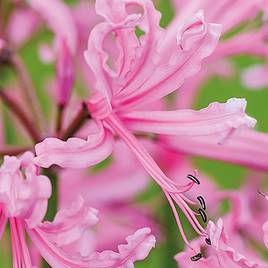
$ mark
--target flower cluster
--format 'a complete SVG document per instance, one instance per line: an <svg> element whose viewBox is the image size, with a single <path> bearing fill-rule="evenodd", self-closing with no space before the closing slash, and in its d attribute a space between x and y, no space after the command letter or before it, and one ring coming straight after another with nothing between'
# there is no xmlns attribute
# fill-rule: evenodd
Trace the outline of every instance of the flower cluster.
<svg viewBox="0 0 268 268"><path fill-rule="evenodd" d="M202 85L210 76L232 77L237 69L231 60L232 56L245 54L263 59L261 64L251 66L242 73L240 82L250 89L258 89L268 84L266 75L268 54L267 27L268 4L266 0L222 0L217 2L210 0L172 0L176 15L167 27L161 27L161 14L156 8L158 1L144 0L78 0L69 6L62 0L3 0L0 13L0 105L6 107L0 115L0 155L3 160L0 169L0 239L5 240L4 251L11 243L13 268L47 267L60 268L128 268L145 259L153 248L167 239L163 224L154 216L162 209L160 205L167 204L172 212L185 249L174 257L179 267L236 268L264 268L268 266L261 254L268 246L268 205L263 172L268 170L268 135L254 130L257 120L246 113L247 101L243 98L231 98L224 102L215 101L200 110L191 109ZM192 154L245 166L251 169L245 182L239 190L221 189L204 174L199 172L189 159ZM30 51L30 57L38 71L30 73L25 52ZM224 214L220 211L226 200L231 208ZM154 188L157 192L151 200L145 193ZM44 81L45 74L48 68L50 78Z"/></svg>

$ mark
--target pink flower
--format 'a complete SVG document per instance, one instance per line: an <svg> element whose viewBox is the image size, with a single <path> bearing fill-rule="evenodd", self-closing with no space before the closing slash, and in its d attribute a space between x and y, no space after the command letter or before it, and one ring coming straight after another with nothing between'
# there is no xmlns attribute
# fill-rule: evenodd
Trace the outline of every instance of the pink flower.
<svg viewBox="0 0 268 268"><path fill-rule="evenodd" d="M242 254L241 252L232 246L235 236L228 237L224 230L222 218L215 224L209 221L208 227L208 231L210 238L211 242L211 246L208 251L208 256L202 259L198 262L189 262L187 256L189 256L189 252L184 252L180 253L175 257L180 267L184 268L193 268L198 267L203 268L223 268L227 267L234 268L246 267L255 268L263 268L268 267L268 265L254 257L249 254L247 255ZM195 243L201 245L197 240Z"/></svg>
<svg viewBox="0 0 268 268"><path fill-rule="evenodd" d="M34 245L39 251L46 261L53 267L115 267L128 267L133 266L133 262L144 259L155 244L155 239L149 228L144 228L137 231L134 235L127 237L127 244L118 246L118 252L106 251L99 253L90 251L89 228L95 225L98 221L97 210L85 205L84 201L81 197L71 205L69 209L64 209L58 212L53 222L41 222L46 212L47 206L47 201L51 194L51 187L49 179L46 176L38 175L39 170L33 163L34 155L28 152L19 158L6 156L3 164L0 169L0 238L1 238L8 220L10 225L13 257L13 267L33 267L25 235L26 231Z"/></svg>
<svg viewBox="0 0 268 268"><path fill-rule="evenodd" d="M190 245L184 233L176 208L175 203L180 207L197 233L202 236L208 238L208 234L200 224L195 214L189 207L190 200L182 194L192 188L196 180L181 186L166 176L143 146L131 132L141 131L180 136L205 136L214 135L218 137L217 143L222 143L234 133L237 128L253 127L256 121L245 114L246 101L242 99L232 99L224 104L215 103L200 111L183 110L173 111L153 111L148 108L148 104L164 97L182 85L185 78L194 74L200 69L201 61L212 53L217 43L220 33L220 26L205 22L203 13L199 12L190 20L180 27L174 38L178 46L170 53L163 53L166 43L165 37L170 35L159 27L160 14L154 9L151 1L109 0L111 1L97 0L96 5L96 10L98 14L104 17L106 21L97 25L92 31L89 38L88 49L85 53L86 60L94 73L96 81L94 93L88 102L88 109L99 127L98 133L90 136L87 141L76 138L72 138L64 142L54 138L49 138L36 145L36 156L35 163L43 167L48 167L55 164L68 168L83 168L93 165L107 157L111 153L113 146L113 134L118 135L128 146L133 152L146 170L160 186L164 192L174 213L181 233L186 244L196 252ZM115 37L118 50L117 60L113 61L113 54L108 54L105 49L105 41L111 34ZM135 36L137 27L144 33L139 37ZM206 216L203 210L198 209L205 222Z"/></svg>
<svg viewBox="0 0 268 268"><path fill-rule="evenodd" d="M71 11L61 0L44 1L36 0L28 0L30 6L40 14L47 23L49 27L55 35L53 49L46 45L42 45L40 49L40 54L44 61L48 62L56 59L57 63L56 67L57 77L57 104L64 106L69 101L74 80L74 75L73 57L77 48L77 31Z"/></svg>

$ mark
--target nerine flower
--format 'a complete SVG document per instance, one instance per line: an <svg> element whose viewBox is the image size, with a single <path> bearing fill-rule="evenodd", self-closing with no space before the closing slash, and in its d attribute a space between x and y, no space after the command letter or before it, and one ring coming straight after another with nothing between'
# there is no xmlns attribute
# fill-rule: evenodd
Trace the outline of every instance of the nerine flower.
<svg viewBox="0 0 268 268"><path fill-rule="evenodd" d="M188 242L178 215L175 204L180 207L197 233L208 239L209 235L198 221L196 213L190 209L189 204L197 203L185 197L183 193L189 190L198 180L192 176L193 181L183 186L166 176L144 147L137 139L134 133L138 131L169 135L186 136L218 135L217 143L223 143L237 128L254 126L255 120L245 114L246 100L232 99L225 103L213 103L207 108L198 111L188 110L166 111L152 111L148 105L164 97L181 86L186 78L196 73L200 68L202 60L211 54L215 48L219 38L221 29L219 25L206 22L202 11L198 12L192 19L183 24L178 25L177 32L172 35L159 27L160 14L155 10L151 0L108 0L96 0L96 12L106 20L98 25L91 32L88 43L88 48L85 53L86 60L95 75L96 82L92 96L87 103L88 110L99 129L95 132L90 133L87 140L76 138L71 138L65 142L54 138L46 139L35 147L37 156L34 162L43 167L48 167L54 164L68 168L84 168L95 164L106 158L113 150L114 137L117 136L125 142L154 180L160 185L170 204L176 218L181 233L185 243L197 253ZM177 47L170 51L166 45L166 38L172 38ZM114 40L114 48L110 54L106 51L106 40ZM206 221L205 212L200 208L201 217Z"/></svg>
<svg viewBox="0 0 268 268"><path fill-rule="evenodd" d="M51 187L49 179L45 176L39 174L39 168L33 164L34 155L28 151L19 158L6 156L4 162L0 168L0 240L8 221L10 226L13 260L13 268L23 268L34 267L29 252L25 233L26 231L35 246L47 262L53 267L84 267L113 268L133 266L134 261L144 259L155 244L155 238L152 236L149 228L144 228L137 231L134 235L127 237L127 244L118 246L118 252L106 251L99 253L90 251L90 242L88 230L98 222L97 210L85 205L84 200L80 197L67 209L60 210L56 215L53 222L42 222L44 216L46 212L48 200L51 194Z"/></svg>

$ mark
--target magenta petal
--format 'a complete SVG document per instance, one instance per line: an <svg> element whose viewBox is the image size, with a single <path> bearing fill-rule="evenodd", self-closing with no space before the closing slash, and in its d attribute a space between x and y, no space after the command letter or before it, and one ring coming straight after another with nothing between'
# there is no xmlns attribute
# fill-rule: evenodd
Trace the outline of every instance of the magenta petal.
<svg viewBox="0 0 268 268"><path fill-rule="evenodd" d="M142 111L132 112L125 115L127 125L134 131L142 131L168 135L187 136L187 137L194 136L204 136L219 134L219 141L227 135L232 129L236 129L244 127L254 127L256 120L246 115L245 111L246 105L246 101L243 99L231 99L224 103L211 103L208 107L198 111L191 110L163 111Z"/></svg>
<svg viewBox="0 0 268 268"><path fill-rule="evenodd" d="M110 155L113 149L114 141L112 134L107 130L101 129L99 132L90 134L87 140L85 140L78 138L69 138L66 142L55 138L48 138L43 141L35 146L36 154L35 163L40 166L47 168L54 164L66 168L85 168L96 164L102 161Z"/></svg>

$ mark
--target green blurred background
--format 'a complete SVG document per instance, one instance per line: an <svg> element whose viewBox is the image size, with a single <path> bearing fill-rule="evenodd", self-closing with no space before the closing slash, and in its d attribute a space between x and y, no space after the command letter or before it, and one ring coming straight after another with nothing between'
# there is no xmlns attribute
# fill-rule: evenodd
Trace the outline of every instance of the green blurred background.
<svg viewBox="0 0 268 268"><path fill-rule="evenodd" d="M240 70L260 60L245 56L240 56L232 59L238 70L232 79L225 80L214 77L205 83L199 93L195 108L202 108L207 106L210 102L217 101L223 102L232 97L242 97L247 99L248 102L247 113L258 120L257 129L268 133L268 122L267 118L268 110L268 90L250 91L244 88L240 82ZM167 203L157 212L157 216L164 228L166 239L162 244L156 247L145 261L136 265L137 268L172 268L177 266L173 258L182 248L181 238L177 229L176 223ZM50 110L49 98L44 89L44 83L48 77L54 74L54 66L41 64L38 59L37 44L42 40L50 40L52 35L45 31L36 35L27 46L22 49L21 54L28 68L34 83L38 91L38 95L42 102L44 111L48 114ZM198 157L193 157L192 160L197 167L208 174L217 181L218 184L225 188L237 188L242 182L248 169L221 162L209 160ZM174 15L174 10L171 5L170 0L160 0L157 5L162 14L161 24L164 27L169 23ZM9 118L7 113L5 113L5 132L7 141L11 144L17 142L19 135L13 128L13 123ZM0 260L0 267L11 267L10 260L10 255L4 251L3 243L7 243L8 239L4 239L1 243ZM154 196L159 194L158 186L152 185L148 192L141 197L142 200L153 200ZM0 76L2 84L12 76L8 71ZM66 1L71 4L76 1Z"/></svg>

